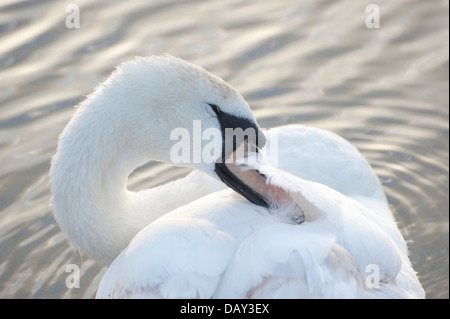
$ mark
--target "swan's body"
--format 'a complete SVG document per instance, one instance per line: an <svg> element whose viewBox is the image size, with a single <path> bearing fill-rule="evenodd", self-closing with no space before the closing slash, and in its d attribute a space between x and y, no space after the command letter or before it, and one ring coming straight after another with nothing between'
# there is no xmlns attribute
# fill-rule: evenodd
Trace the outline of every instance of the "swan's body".
<svg viewBox="0 0 450 319"><path fill-rule="evenodd" d="M288 193L305 214L306 221L300 224L290 222L291 207L267 208L249 202L218 180L210 165L202 164L191 165L204 172L194 171L183 179L149 190L133 193L126 190L127 177L137 167L150 159L166 161L168 129L181 124L176 122L189 111L178 103L189 97L192 105L207 101L253 124L254 119L242 97L224 82L183 61L169 57L143 59L123 67L81 105L77 114L65 129L52 165L52 184L54 196L55 217L77 249L106 264L112 263L101 282L97 297L216 298L306 298L424 297L424 293L408 259L406 244L395 223L380 184L368 163L352 145L330 132L301 126L288 126L270 130L267 135L267 150L275 140L278 144L278 169L261 165L260 170L271 184ZM143 104L141 98L148 102L150 110L161 117L154 121L133 105ZM211 126L218 124L199 111L191 111ZM175 95L166 93L168 83L175 85L184 83L187 87L175 87ZM198 102L192 95L193 89L206 91ZM129 101L127 91L143 95ZM114 106L119 104L130 104L128 112ZM146 82L148 92L142 90L141 82ZM118 122L117 116L126 117ZM168 113L162 106L172 109Z"/></svg>

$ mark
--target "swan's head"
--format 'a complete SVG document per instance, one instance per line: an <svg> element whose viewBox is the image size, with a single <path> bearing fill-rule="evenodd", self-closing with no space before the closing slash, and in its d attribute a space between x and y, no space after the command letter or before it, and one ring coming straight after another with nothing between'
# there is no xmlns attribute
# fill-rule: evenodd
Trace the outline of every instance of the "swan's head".
<svg viewBox="0 0 450 319"><path fill-rule="evenodd" d="M193 167L221 179L229 186L254 203L261 205L267 205L265 200L227 169L227 160L243 142L257 150L265 145L265 139L248 105L241 95L226 82L203 69L185 61L171 56L155 57L138 58L120 65L110 78L91 95L88 100L96 100L109 109L105 118L106 125L113 126L116 132L122 132L117 142L130 152L141 154L143 158L166 162L181 166Z"/></svg>

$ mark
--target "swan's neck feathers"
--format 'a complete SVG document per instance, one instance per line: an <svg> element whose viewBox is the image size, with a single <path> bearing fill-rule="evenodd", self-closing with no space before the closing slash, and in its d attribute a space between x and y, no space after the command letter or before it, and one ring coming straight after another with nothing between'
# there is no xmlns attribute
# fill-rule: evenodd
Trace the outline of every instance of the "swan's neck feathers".
<svg viewBox="0 0 450 319"><path fill-rule="evenodd" d="M113 112L105 112L100 104L92 105L89 99L80 105L80 109L61 135L57 152L52 161L51 175L53 196L52 201L55 218L74 246L81 254L89 256L104 264L109 264L127 245L131 239L137 232L154 219L163 214L164 208L154 204L144 207L148 202L139 198L144 194L128 192L127 187L128 176L135 168L150 160L149 156L125 140L121 134L120 122ZM161 196L156 189L152 194L146 193L146 197Z"/></svg>

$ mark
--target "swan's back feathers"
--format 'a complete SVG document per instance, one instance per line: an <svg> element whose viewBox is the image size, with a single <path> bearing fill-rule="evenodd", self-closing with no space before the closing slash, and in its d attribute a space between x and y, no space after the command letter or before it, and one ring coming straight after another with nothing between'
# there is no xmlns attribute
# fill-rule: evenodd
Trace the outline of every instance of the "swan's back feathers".
<svg viewBox="0 0 450 319"><path fill-rule="evenodd" d="M358 211L342 210L339 196L326 203L328 210L337 210L332 214L325 214L299 225L280 223L276 212L260 208L238 198L228 189L208 196L164 216L140 232L121 255L111 266L110 278L105 277L99 289L98 297L213 298L332 298L405 297L420 290L420 286L407 259L382 229L362 215L356 218ZM114 288L108 287L111 277L115 277L111 281L116 283ZM319 211L326 204L313 204ZM407 289L398 283L407 282ZM339 194L331 190L333 196Z"/></svg>
<svg viewBox="0 0 450 319"><path fill-rule="evenodd" d="M376 175L367 161L355 147L343 138L329 131L301 125L289 125L270 129L267 134L267 144L265 149L268 153L267 158L272 165L295 176L301 177L306 180L313 181L323 184L345 195L363 202L377 210L386 217L393 218L389 210L384 192Z"/></svg>
<svg viewBox="0 0 450 319"><path fill-rule="evenodd" d="M149 227L140 232L121 256L119 268L127 271L121 272L126 276L121 276L109 297L122 298L126 297L163 298L207 298L211 297L218 283L226 265L234 249L233 239L227 234L218 230L210 223L204 220L182 218L176 221L162 221L153 227ZM99 289L99 296L103 297ZM116 267L115 263L110 267ZM136 290L136 286L141 288Z"/></svg>
<svg viewBox="0 0 450 319"><path fill-rule="evenodd" d="M337 238L333 235L307 223L303 225L300 232L299 225L280 224L268 225L259 229L243 241L228 267L216 296L223 298L304 298L327 297L326 293L339 282L335 275L330 277L329 264L329 259L333 259L331 253L336 245ZM354 262L350 267L353 271L354 275L358 275ZM337 269L342 266L334 262L333 267ZM347 270L343 279L348 282ZM337 295L330 292L330 296ZM338 292L342 294L342 290Z"/></svg>
<svg viewBox="0 0 450 319"><path fill-rule="evenodd" d="M259 223L252 225L251 221L259 214L258 210L246 214L233 210L236 198L231 190L226 190L208 195L183 207L176 209L160 218L139 232L124 251L110 266L99 287L97 294L97 298L123 298L128 296L147 298L211 298L238 244L240 238L248 236ZM244 200L240 200L243 210L253 205ZM222 205L217 205L219 200Z"/></svg>
<svg viewBox="0 0 450 319"><path fill-rule="evenodd" d="M213 193L163 216L141 231L111 266L101 283L97 297L216 298L384 298L424 297L424 293L408 258L406 245L389 211L384 194L380 195L381 186L369 166L369 171L359 173L350 166L348 172L354 176L367 176L369 185L365 187L349 187L322 176L315 170L305 173L308 169L299 165L297 174L308 174L318 182L306 180L269 166L260 166L261 172L267 176L270 183L286 190L305 213L306 221L299 225L287 223L279 214L284 214L283 210L270 210L251 204L229 189ZM357 154L361 158L352 159L365 167L359 153L339 140L344 146L335 158L335 164L342 169L345 155ZM328 136L316 131L315 142L329 143ZM336 190L325 184L335 183ZM325 150L321 157L329 158ZM300 126L299 132L307 130ZM374 205L365 205L373 201Z"/></svg>

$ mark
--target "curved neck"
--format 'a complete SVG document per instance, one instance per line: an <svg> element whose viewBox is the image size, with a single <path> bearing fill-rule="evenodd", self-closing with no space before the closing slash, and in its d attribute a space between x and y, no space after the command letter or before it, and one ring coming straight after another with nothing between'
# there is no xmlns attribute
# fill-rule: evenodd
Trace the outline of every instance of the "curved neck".
<svg viewBox="0 0 450 319"><path fill-rule="evenodd" d="M60 138L57 152L53 159L50 172L53 196L52 201L55 219L76 250L106 265L110 264L128 245L130 241L139 231L159 217L176 208L184 205L208 193L225 188L222 182L196 170L182 179L143 191L133 192L127 190L128 177L136 168L151 160L148 153L144 154L129 144L121 142L120 130L114 129L114 125L103 125L97 121L93 122L88 119L97 117L87 117L82 111L67 126ZM157 149L160 145L148 145L149 149ZM110 119L104 119L104 124L111 124Z"/></svg>
<svg viewBox="0 0 450 319"><path fill-rule="evenodd" d="M155 219L167 212L167 207L159 203L163 197L159 188L150 191L134 193L127 190L127 183L128 177L134 169L152 159L121 140L120 132L111 120L101 116L92 116L92 109L84 109L79 111L67 126L60 138L57 152L53 159L50 173L53 197L52 202L54 214L56 220L75 248L81 253L89 256L104 264L109 264L125 248L136 233ZM160 198L149 206L149 201Z"/></svg>
<svg viewBox="0 0 450 319"><path fill-rule="evenodd" d="M81 126L79 122L71 121L61 137L57 152L52 161L51 173L52 191L53 195L52 202L55 218L62 230L66 234L73 245L81 254L86 254L104 264L109 264L130 240L131 233L136 233L139 222L130 216L128 220L124 218L129 210L127 184L127 177L138 164L131 162L132 157L121 153L108 142L102 144L98 143L100 135L108 136Z"/></svg>

